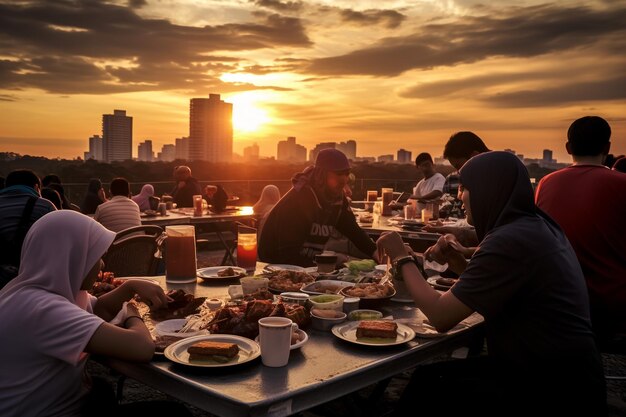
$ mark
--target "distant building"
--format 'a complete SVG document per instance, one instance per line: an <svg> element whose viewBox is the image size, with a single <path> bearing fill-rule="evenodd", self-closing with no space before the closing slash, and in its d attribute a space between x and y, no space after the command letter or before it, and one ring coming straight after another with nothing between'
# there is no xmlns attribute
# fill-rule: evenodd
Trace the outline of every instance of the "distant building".
<svg viewBox="0 0 626 417"><path fill-rule="evenodd" d="M353 160L357 159L356 158L356 141L354 140L349 140L345 142L341 142L336 145L336 149L337 149L344 153L348 159Z"/></svg>
<svg viewBox="0 0 626 417"><path fill-rule="evenodd" d="M386 155L381 155L377 157L378 162L394 163L394 157L392 154L388 154Z"/></svg>
<svg viewBox="0 0 626 417"><path fill-rule="evenodd" d="M152 162L154 158L154 155L152 145L152 140L146 140L143 142L138 144L138 160L141 161Z"/></svg>
<svg viewBox="0 0 626 417"><path fill-rule="evenodd" d="M114 110L114 114L104 114L102 117L103 155L103 160L107 162L128 160L132 158L132 128L133 118L126 115L126 110Z"/></svg>
<svg viewBox="0 0 626 417"><path fill-rule="evenodd" d="M189 138L187 137L184 137L180 138L176 138L175 141L176 155L175 159L186 160L190 159L189 158Z"/></svg>
<svg viewBox="0 0 626 417"><path fill-rule="evenodd" d="M397 162L401 164L409 164L413 163L412 156L412 152L402 148L397 151Z"/></svg>
<svg viewBox="0 0 626 417"><path fill-rule="evenodd" d="M189 143L189 159L194 160L203 160L213 162L228 162L232 160L233 146L233 133L232 116L233 104L222 101L219 94L209 94L209 98L194 98L190 100L190 120Z"/></svg>
<svg viewBox="0 0 626 417"><path fill-rule="evenodd" d="M167 162L174 161L176 158L176 150L175 145L171 144L165 144L162 148L161 152L158 153L157 158L158 160Z"/></svg>
<svg viewBox="0 0 626 417"><path fill-rule="evenodd" d="M300 162L306 162L306 148L300 144L296 144L296 137L287 137L287 140L283 141L279 141L277 145L277 161Z"/></svg>
<svg viewBox="0 0 626 417"><path fill-rule="evenodd" d="M89 138L89 150L84 153L84 160L94 159L95 160L101 161L104 159L103 154L103 140L101 136L97 135L94 135Z"/></svg>
<svg viewBox="0 0 626 417"><path fill-rule="evenodd" d="M309 153L309 161L314 162L316 160L318 153L323 149L333 148L332 149L336 148L336 142L323 142L325 143L320 143L315 146Z"/></svg>
<svg viewBox="0 0 626 417"><path fill-rule="evenodd" d="M546 149L544 149L543 152L543 161L548 162L555 162L557 161L553 161L553 154L552 150Z"/></svg>
<svg viewBox="0 0 626 417"><path fill-rule="evenodd" d="M243 159L246 161L258 161L259 159L259 147L257 143L255 143L252 145L244 148L243 151Z"/></svg>
<svg viewBox="0 0 626 417"><path fill-rule="evenodd" d="M375 157L371 157L366 156L362 157L358 157L357 156L356 161L363 162L372 163L376 162L376 158Z"/></svg>

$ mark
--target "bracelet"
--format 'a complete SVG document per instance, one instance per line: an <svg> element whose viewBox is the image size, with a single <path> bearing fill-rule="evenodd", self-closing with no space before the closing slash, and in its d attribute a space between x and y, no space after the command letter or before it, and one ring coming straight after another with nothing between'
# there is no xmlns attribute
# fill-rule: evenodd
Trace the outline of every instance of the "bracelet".
<svg viewBox="0 0 626 417"><path fill-rule="evenodd" d="M126 327L126 323L129 322L127 321L133 318L136 318L142 321L143 323L143 318L137 315L131 315L126 318L123 323L123 327Z"/></svg>
<svg viewBox="0 0 626 417"><path fill-rule="evenodd" d="M393 263L396 273L396 280L400 281L404 281L403 275L401 269L404 264L408 263L412 263L416 265L419 269L416 259L412 256L410 255L406 255L395 260Z"/></svg>

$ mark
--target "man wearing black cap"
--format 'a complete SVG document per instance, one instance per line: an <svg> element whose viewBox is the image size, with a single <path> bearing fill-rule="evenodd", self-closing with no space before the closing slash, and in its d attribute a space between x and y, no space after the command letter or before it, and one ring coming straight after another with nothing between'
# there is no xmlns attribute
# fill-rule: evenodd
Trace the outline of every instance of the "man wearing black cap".
<svg viewBox="0 0 626 417"><path fill-rule="evenodd" d="M292 180L293 187L274 207L268 215L260 235L259 248L259 259L264 262L293 264L304 266L314 266L315 255L322 252L326 243L335 230L347 237L359 250L374 257L376 256L376 245L357 224L344 193L344 188L348 181L350 170L349 161L343 153L335 149L325 149L320 151L313 166L294 176Z"/></svg>

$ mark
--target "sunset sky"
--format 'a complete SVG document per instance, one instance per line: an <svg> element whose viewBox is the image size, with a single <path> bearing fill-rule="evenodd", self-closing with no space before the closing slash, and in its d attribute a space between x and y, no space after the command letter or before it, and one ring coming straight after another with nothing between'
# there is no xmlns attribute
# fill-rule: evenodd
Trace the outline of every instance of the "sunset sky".
<svg viewBox="0 0 626 417"><path fill-rule="evenodd" d="M552 148L560 161L569 161L563 145L568 124L585 114L605 117L613 128L613 154L626 154L626 0L578 1L366 0L281 1L277 0L226 0L34 1L0 0L0 150L34 155L73 158L87 150L87 137L101 133L101 114L124 108L134 119L133 155L139 142L152 138L155 151L188 133L189 99L219 93L225 101L234 103L235 152L257 141L264 156L275 156L277 142L291 135L308 148L321 141L357 140L357 156L395 153L399 147L440 156L447 137L458 130L473 130L493 149L512 148L528 157L540 157L542 148Z"/></svg>

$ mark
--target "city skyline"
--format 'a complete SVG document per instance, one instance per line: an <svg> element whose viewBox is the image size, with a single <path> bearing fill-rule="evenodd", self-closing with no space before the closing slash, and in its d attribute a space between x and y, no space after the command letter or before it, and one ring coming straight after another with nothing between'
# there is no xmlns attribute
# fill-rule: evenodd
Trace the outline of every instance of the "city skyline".
<svg viewBox="0 0 626 417"><path fill-rule="evenodd" d="M137 144L151 139L155 150L189 135L189 99L216 93L233 105L233 151L239 154L256 142L261 157L276 156L277 142L293 136L310 151L318 143L357 140L360 155L396 154L399 148L440 156L447 138L458 130L473 130L493 149L512 148L530 158L540 158L542 149L553 149L555 160L569 161L564 146L567 128L574 119L591 113L606 118L612 126L612 154L626 154L625 77L626 58L624 54L626 3L617 1L502 2L487 5L471 0L391 1L387 2L335 0L305 1L256 0L247 2L220 0L197 2L179 0L87 2L0 1L0 30L7 41L0 44L0 151L65 158L82 156L89 138L99 134L100 117L114 109L125 109L133 118L133 157L137 156Z"/></svg>

